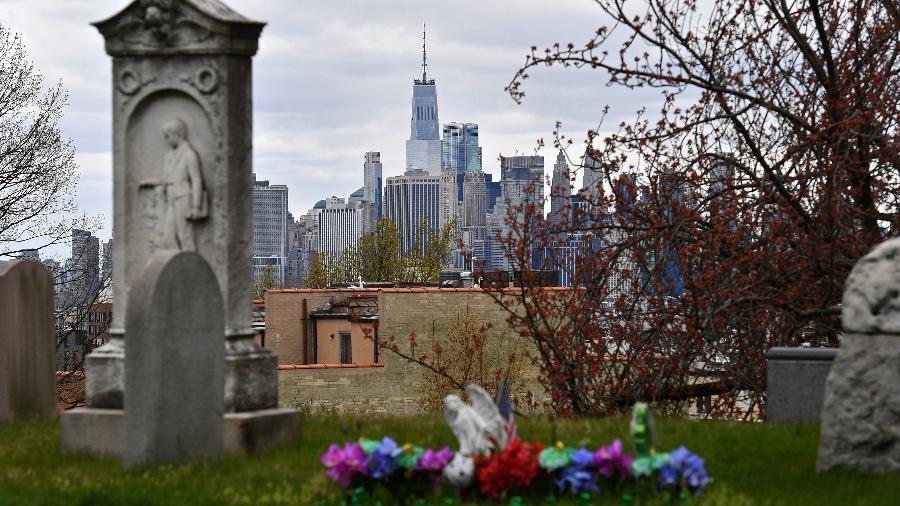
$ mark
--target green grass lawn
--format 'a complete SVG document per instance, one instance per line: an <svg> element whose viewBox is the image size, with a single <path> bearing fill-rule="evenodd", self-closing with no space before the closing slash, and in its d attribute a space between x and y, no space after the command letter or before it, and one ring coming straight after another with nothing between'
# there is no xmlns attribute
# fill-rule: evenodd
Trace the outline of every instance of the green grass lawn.
<svg viewBox="0 0 900 506"><path fill-rule="evenodd" d="M323 476L319 457L332 441L356 440L360 435L376 438L389 434L400 442L413 442L427 446L454 445L453 437L442 418L364 418L360 420L329 417L305 417L301 445L259 458L228 458L220 466L163 467L132 473L123 472L120 461L61 454L58 448L58 424L49 422L31 423L0 427L0 504L45 504L88 505L315 504L318 500L339 498L339 489ZM843 471L817 475L814 470L818 439L818 426L793 426L773 427L761 424L720 423L667 419L659 420L659 450L666 451L683 444L706 459L707 469L715 480L705 495L690 504L746 505L773 504L853 505L858 504L900 504L900 475L866 476ZM627 440L627 419L576 419L551 422L546 418L519 419L519 431L524 439L551 442L561 440L572 446L596 447L618 437ZM598 504L621 504L617 498L598 496Z"/></svg>

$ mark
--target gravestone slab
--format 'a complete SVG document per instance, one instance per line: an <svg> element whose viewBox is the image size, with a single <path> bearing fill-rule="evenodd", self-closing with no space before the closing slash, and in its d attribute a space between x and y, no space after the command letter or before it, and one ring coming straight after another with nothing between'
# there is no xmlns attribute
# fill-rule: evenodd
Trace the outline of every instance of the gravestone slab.
<svg viewBox="0 0 900 506"><path fill-rule="evenodd" d="M216 277L209 265L200 255L192 252L163 251L152 256L140 277L135 280L129 294L131 301L125 318L130 337L127 342L125 370L125 448L124 463L127 468L148 464L180 464L194 459L219 460L223 455L224 377L224 304Z"/></svg>
<svg viewBox="0 0 900 506"><path fill-rule="evenodd" d="M821 471L842 467L877 473L900 471L900 239L891 239L879 245L857 263L848 277L842 303L842 321L844 337L826 383L817 469Z"/></svg>
<svg viewBox="0 0 900 506"><path fill-rule="evenodd" d="M51 274L43 265L33 261L18 260L0 264L0 424L22 420L56 417L57 410L57 389L55 371L55 336L53 318L53 295Z"/></svg>
<svg viewBox="0 0 900 506"><path fill-rule="evenodd" d="M830 348L774 347L767 352L767 423L778 423L819 422L824 399L825 383L831 366L837 353L837 349Z"/></svg>

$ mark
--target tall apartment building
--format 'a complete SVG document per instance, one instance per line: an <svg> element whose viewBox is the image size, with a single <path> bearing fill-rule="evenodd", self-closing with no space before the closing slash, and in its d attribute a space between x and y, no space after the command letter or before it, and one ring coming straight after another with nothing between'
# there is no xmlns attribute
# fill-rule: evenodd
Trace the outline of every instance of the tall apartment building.
<svg viewBox="0 0 900 506"><path fill-rule="evenodd" d="M284 185L271 185L268 180L257 181L254 174L252 191L253 201L252 257L254 280L258 280L267 269L271 269L272 276L282 287L286 284L288 276L287 262L288 252L288 187Z"/></svg>
<svg viewBox="0 0 900 506"><path fill-rule="evenodd" d="M412 170L401 176L387 177L385 187L385 215L395 223L399 232L401 254L405 254L413 249L417 239L416 235L420 223L423 219L427 222L430 233L438 234L441 223L441 175L429 175L425 170Z"/></svg>
<svg viewBox="0 0 900 506"><path fill-rule="evenodd" d="M473 123L461 123L451 122L443 126L443 150L442 161L444 168L448 168L454 172L456 176L457 198L459 202L463 202L463 186L465 174L470 164L474 158L481 159L481 150L479 146L478 125Z"/></svg>
<svg viewBox="0 0 900 506"><path fill-rule="evenodd" d="M375 203L376 211L376 219L380 219L383 214L383 205L382 201L383 195L383 187L382 164L380 158L380 152L366 152L364 159L364 200Z"/></svg>
<svg viewBox="0 0 900 506"><path fill-rule="evenodd" d="M410 126L410 137L406 144L406 170L422 170L433 176L440 176L442 161L442 142L440 138L440 132L436 86L434 79L429 79L427 75L427 64L424 36L423 32L423 48L422 79L414 79Z"/></svg>
<svg viewBox="0 0 900 506"><path fill-rule="evenodd" d="M339 257L346 249L357 246L361 236L373 232L376 211L374 203L364 201L349 203L338 197L332 197L326 201L325 209L320 209L317 215L318 223L318 241L317 252L324 255L326 260Z"/></svg>

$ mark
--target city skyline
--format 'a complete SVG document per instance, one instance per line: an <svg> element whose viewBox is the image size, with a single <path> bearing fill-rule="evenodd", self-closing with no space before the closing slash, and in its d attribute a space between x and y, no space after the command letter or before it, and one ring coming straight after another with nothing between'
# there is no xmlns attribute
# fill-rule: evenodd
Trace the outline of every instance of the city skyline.
<svg viewBox="0 0 900 506"><path fill-rule="evenodd" d="M338 0L327 5L311 5L297 13L274 1L235 0L232 7L249 17L268 20L254 70L254 170L260 179L268 179L291 187L289 209L298 216L326 196L346 197L362 185L362 157L368 150L381 152L384 178L403 174L405 167L405 142L409 137L409 109L411 80L421 75L421 42L423 21L428 29L428 75L438 80L441 125L454 122L479 124L484 171L499 180L499 155L530 154L540 136L549 142L556 119L563 122L565 131L580 142L586 129L595 126L605 103L617 103L611 118L630 116L647 101L636 94L616 96L594 75L557 69L540 72L530 80L529 97L518 107L503 90L532 44L587 40L596 28L590 15L596 8L589 0L549 6L539 2L498 2L487 5L467 1L453 6L393 0L372 5ZM111 115L107 92L111 73L100 35L89 24L128 4L123 0L72 0L63 4L49 0L11 0L0 5L0 14L11 29L21 34L31 59L49 84L62 79L70 104L61 125L64 136L74 141L81 174L77 202L86 215L103 215L105 227L95 233L103 240L110 238L111 204ZM540 154L550 159L556 151L545 148ZM51 42L60 36L68 41L64 46Z"/></svg>

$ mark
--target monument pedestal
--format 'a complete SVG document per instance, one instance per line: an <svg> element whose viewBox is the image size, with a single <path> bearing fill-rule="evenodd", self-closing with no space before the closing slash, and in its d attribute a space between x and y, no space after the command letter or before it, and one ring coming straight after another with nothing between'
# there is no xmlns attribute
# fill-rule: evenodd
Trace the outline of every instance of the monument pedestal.
<svg viewBox="0 0 900 506"><path fill-rule="evenodd" d="M123 405L124 391L124 342L121 332L110 330L111 340L85 357L85 370L91 372L86 377L86 397L89 406L104 409L121 409Z"/></svg>
<svg viewBox="0 0 900 506"><path fill-rule="evenodd" d="M224 453L229 456L257 455L298 444L300 432L300 416L297 410L276 408L242 413L226 413L224 419ZM60 416L61 449L66 453L85 454L102 457L119 458L124 454L125 440L123 411L118 409L79 408L64 412Z"/></svg>
<svg viewBox="0 0 900 506"><path fill-rule="evenodd" d="M256 345L250 332L234 336L227 336L225 346L225 412L248 412L276 408L278 403L277 382L277 357L271 352Z"/></svg>

